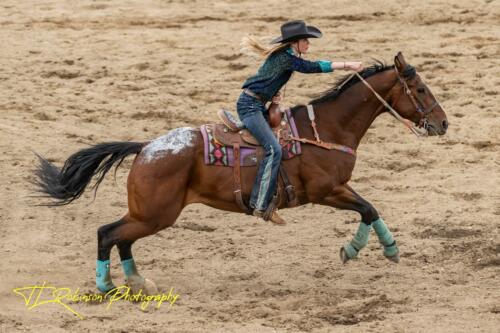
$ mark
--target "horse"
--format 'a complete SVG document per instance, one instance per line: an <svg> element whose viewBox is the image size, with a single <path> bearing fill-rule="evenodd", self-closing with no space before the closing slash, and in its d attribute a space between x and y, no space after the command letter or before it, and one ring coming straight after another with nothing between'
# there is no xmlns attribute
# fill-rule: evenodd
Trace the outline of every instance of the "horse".
<svg viewBox="0 0 500 333"><path fill-rule="evenodd" d="M117 168L128 155L136 155L127 178L128 212L115 222L101 226L97 231L97 246L96 288L104 293L115 288L110 275L110 252L116 244L127 283L133 289L155 290L154 282L140 276L132 254L132 246L135 241L172 226L185 206L198 203L226 211L244 213L233 197L232 168L204 165L203 139L199 128L184 127L174 129L151 142L107 142L94 145L76 152L59 168L40 156L36 174L37 190L50 198L49 206L66 205L79 198L95 175L94 191L114 164ZM424 131L429 136L444 135L449 127L446 114L413 66L407 63L400 51L394 58L394 65L387 65L379 61L352 75L343 76L334 86L311 101L308 106L298 105L291 108L298 132L306 142L312 142L318 132L324 142L331 142L356 150L362 138L376 117L390 109L397 116ZM372 204L357 193L349 184L357 156L338 149L326 149L317 145L302 144L302 155L281 162L295 188L298 205L312 203L359 212L361 219L358 229L352 240L340 248L340 258L344 264L355 257L366 244L372 226L382 246L384 256L395 263L399 262L399 250L389 229ZM257 167L241 168L242 197L249 198ZM314 110L316 127L311 127L308 111L310 105ZM286 208L282 202L278 208Z"/></svg>

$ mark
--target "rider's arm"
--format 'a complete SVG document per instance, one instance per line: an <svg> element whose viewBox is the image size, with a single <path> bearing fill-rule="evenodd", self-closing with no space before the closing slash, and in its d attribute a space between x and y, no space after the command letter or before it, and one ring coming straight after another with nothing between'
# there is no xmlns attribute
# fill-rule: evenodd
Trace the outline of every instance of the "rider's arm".
<svg viewBox="0 0 500 333"><path fill-rule="evenodd" d="M321 73L332 72L334 68L332 66L332 62L327 60L311 61L303 59L292 54L287 54L290 70L299 72L304 73Z"/></svg>
<svg viewBox="0 0 500 333"><path fill-rule="evenodd" d="M331 72L336 69L345 70L353 70L358 71L362 69L362 62L332 62L327 60L309 61L296 56L292 54L288 53L288 55L290 62L290 66L292 71L297 71L303 73L324 73Z"/></svg>

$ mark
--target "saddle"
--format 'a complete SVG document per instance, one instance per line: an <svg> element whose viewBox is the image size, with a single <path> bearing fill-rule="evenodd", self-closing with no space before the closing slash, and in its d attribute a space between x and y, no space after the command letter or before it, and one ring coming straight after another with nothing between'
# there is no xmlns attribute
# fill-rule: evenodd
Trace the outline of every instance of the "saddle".
<svg viewBox="0 0 500 333"><path fill-rule="evenodd" d="M221 126L214 128L214 135L221 140L220 142L224 144L230 144L235 141L239 141L241 146L245 147L250 145L250 147L257 146L261 146L255 137L244 127L246 126L229 111L225 109L222 109L217 112L219 118L222 122ZM280 139L279 134L283 134L279 131L286 127L286 123L283 119L283 113L281 112L279 104L271 104L269 111L269 118L268 122L275 135ZM233 133L238 133L240 138L239 140L235 140L235 137ZM286 137L282 139L289 140L289 135ZM285 131L289 134L291 133Z"/></svg>
<svg viewBox="0 0 500 333"><path fill-rule="evenodd" d="M220 110L218 114L220 119L224 122L221 124L208 124L207 126L211 130L216 141L223 145L228 146L232 146L235 142L239 143L240 147L246 147L255 148L260 145L256 138L245 128L243 123L230 118L234 116L228 111L226 110Z"/></svg>
<svg viewBox="0 0 500 333"><path fill-rule="evenodd" d="M263 148L257 140L231 112L224 109L218 110L218 115L222 123L212 124L205 124L200 127L203 135L205 146L205 164L214 165L232 166L234 171L234 192L236 201L245 213L252 214L252 212L245 203L242 196L241 183L241 167L250 166L256 166L257 160L261 160L264 153ZM269 118L271 127L283 149L283 159L289 159L301 153L300 143L290 140L290 137L297 134L297 132L293 118L289 109L282 113L277 107ZM279 205L286 203L290 207L297 205L294 189L282 164L280 167L280 175L278 183L278 191Z"/></svg>

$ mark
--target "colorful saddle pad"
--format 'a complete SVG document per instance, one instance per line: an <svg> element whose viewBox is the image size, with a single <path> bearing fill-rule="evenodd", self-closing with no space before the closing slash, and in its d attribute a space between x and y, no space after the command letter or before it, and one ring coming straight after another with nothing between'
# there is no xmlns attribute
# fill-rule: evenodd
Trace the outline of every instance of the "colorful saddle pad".
<svg viewBox="0 0 500 333"><path fill-rule="evenodd" d="M220 124L205 124L200 127L204 142L204 160L206 165L230 166L231 168L234 164L234 153L232 145L228 143L227 135L235 135L235 141L241 141L238 132L224 134L224 140L217 140L217 130L213 130L215 126L224 126ZM275 134L278 136L281 133L279 140L283 150L282 159L290 159L301 154L301 147L300 142L286 139L292 135L298 138L298 134L294 119L291 113L290 109L286 109L284 118L285 122ZM255 166L263 154L263 148L260 146L251 147L251 145L240 146L240 166ZM224 145L221 141L227 142ZM287 131L289 132L283 135Z"/></svg>

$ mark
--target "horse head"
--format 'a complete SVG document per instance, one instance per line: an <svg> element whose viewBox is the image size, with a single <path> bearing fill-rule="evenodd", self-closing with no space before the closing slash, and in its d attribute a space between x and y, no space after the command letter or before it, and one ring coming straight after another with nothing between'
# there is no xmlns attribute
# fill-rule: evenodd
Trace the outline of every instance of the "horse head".
<svg viewBox="0 0 500 333"><path fill-rule="evenodd" d="M424 128L429 136L444 135L449 125L444 111L429 88L418 74L413 66L407 63L400 51L394 58L395 70L400 83L395 85L391 93L389 98L393 108L398 112L401 117L408 119L420 127Z"/></svg>

